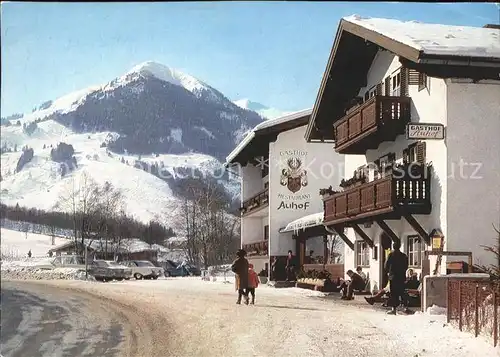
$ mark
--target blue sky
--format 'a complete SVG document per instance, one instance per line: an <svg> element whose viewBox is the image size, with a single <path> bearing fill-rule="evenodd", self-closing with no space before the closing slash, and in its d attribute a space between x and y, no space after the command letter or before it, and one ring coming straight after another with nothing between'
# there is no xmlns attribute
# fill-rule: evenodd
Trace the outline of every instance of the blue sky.
<svg viewBox="0 0 500 357"><path fill-rule="evenodd" d="M35 106L73 91L112 80L140 62L153 60L188 73L206 82L222 92L231 99L247 98L283 110L299 110L313 105L340 18L353 14L372 17L382 17L457 25L482 26L487 23L499 23L499 9L492 3L458 3L434 4L416 3L274 2L100 3L12 3L2 3L1 33L2 69L2 87L1 110L2 116L17 112L29 112Z"/></svg>

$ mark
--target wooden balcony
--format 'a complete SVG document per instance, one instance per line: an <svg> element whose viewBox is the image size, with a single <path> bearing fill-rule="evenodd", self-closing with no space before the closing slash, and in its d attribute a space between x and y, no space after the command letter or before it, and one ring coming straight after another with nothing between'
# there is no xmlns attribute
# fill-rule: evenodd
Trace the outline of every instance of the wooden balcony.
<svg viewBox="0 0 500 357"><path fill-rule="evenodd" d="M398 219L407 214L430 214L431 210L430 189L430 168L424 165L420 165L411 173L401 171L391 173L382 178L350 188L344 191L323 196L325 217L324 221L327 225L343 223L360 223L377 219Z"/></svg>
<svg viewBox="0 0 500 357"><path fill-rule="evenodd" d="M261 241L242 245L242 249L246 251L247 252L247 256L264 256L268 255L268 240L263 240L265 241Z"/></svg>
<svg viewBox="0 0 500 357"><path fill-rule="evenodd" d="M404 134L406 129L406 125L410 120L410 97L374 96L361 105L351 109L344 117L334 123L335 151L342 154L363 154L369 149L376 149L382 141L394 141L398 135Z"/></svg>
<svg viewBox="0 0 500 357"><path fill-rule="evenodd" d="M270 190L266 189L265 190L260 192L254 196L244 201L243 200L242 206L240 210L242 215L250 214L251 213L267 206L268 206L269 198L268 193L269 195L269 191Z"/></svg>

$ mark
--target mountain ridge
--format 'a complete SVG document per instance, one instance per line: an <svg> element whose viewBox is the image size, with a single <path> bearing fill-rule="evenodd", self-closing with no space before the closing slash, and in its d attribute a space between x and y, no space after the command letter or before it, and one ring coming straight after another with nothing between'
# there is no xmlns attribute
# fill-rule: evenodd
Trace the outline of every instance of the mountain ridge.
<svg viewBox="0 0 500 357"><path fill-rule="evenodd" d="M6 122L2 119L2 136L1 177L2 183L1 202L11 205L18 203L27 207L38 207L49 211L57 206L59 197L71 187L72 180L78 180L84 172L101 185L106 180L125 193L128 213L143 222L171 215L172 207L179 204L174 187L175 172L201 172L208 175L221 170L223 160L247 131L264 121L263 117L254 111L238 106L216 89L190 75L151 61L147 61L137 65L122 75L104 84L88 87L45 102L31 113L16 116ZM69 172L61 172L59 164L51 160L50 150L61 142L74 146L75 169ZM172 177L167 180L136 167L136 162L145 162L173 173ZM239 182L233 178L223 177L217 179L235 200L239 200ZM16 168L21 155L20 147L33 148L34 152L30 159L18 172Z"/></svg>

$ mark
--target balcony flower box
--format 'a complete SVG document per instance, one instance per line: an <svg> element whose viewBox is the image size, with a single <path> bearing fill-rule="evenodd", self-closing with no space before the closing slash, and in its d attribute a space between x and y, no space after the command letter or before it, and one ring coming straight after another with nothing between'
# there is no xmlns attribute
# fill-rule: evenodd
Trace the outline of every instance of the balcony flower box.
<svg viewBox="0 0 500 357"><path fill-rule="evenodd" d="M366 176L361 176L363 177L354 177L347 180L343 179L341 180L340 187L341 187L345 190L355 187L357 187L367 182L367 180Z"/></svg>
<svg viewBox="0 0 500 357"><path fill-rule="evenodd" d="M329 188L320 189L319 192L320 195L324 197L322 198L326 198L335 194L339 192L332 189L332 186L327 187Z"/></svg>

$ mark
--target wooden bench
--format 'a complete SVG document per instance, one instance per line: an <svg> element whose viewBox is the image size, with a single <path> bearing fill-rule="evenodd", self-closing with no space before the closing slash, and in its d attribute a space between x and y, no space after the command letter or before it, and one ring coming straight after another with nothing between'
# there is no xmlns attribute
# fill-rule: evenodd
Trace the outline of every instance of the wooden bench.
<svg viewBox="0 0 500 357"><path fill-rule="evenodd" d="M311 289L312 290L324 292L333 292L338 291L338 290L334 283L326 279L320 279L305 278L301 279L298 279L296 283L296 287L301 288Z"/></svg>

